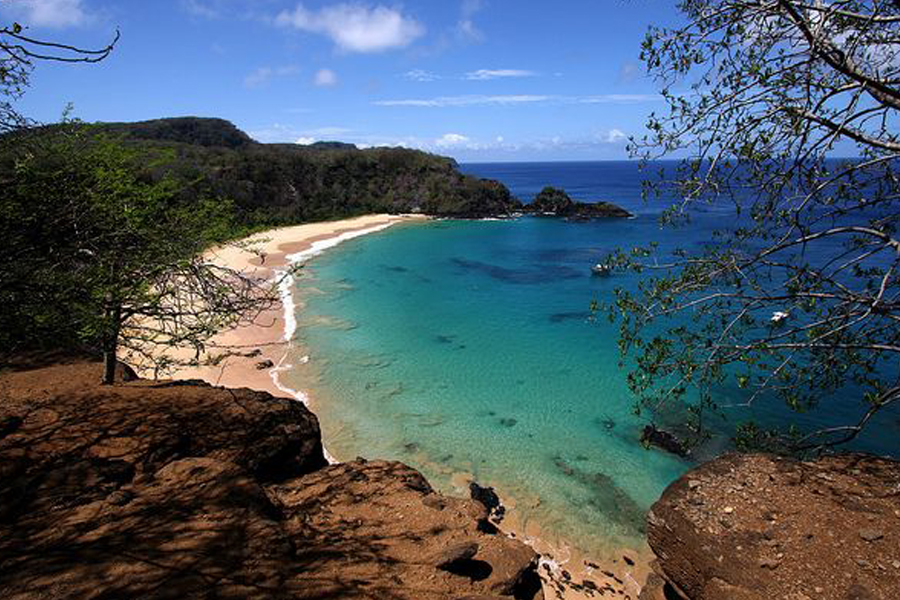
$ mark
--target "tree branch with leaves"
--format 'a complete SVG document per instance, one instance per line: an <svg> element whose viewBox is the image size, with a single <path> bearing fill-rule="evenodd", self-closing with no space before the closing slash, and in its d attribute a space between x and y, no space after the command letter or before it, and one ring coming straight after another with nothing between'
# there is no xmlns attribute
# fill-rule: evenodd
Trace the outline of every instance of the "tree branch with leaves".
<svg viewBox="0 0 900 600"><path fill-rule="evenodd" d="M779 448L819 449L853 441L879 412L900 401L900 204L897 169L900 147L900 4L881 0L814 2L791 0L687 0L678 4L686 24L674 29L650 28L641 55L663 90L668 112L650 117L647 136L631 142L630 152L648 162L677 152L687 155L676 171L646 184L649 195L666 189L680 199L662 218L669 225L688 225L694 205L729 202L736 214L702 253L677 252L670 260L651 259L652 248L613 255L610 264L648 274L634 291L619 290L610 315L621 318L621 348L637 360L628 382L642 406L656 409L688 398L692 414L719 410L722 386L736 384L743 392L743 405L779 398L794 410L812 410L823 400L858 403L859 421L778 439ZM668 319L689 312L689 322ZM854 159L836 160L835 154L854 154Z"/></svg>
<svg viewBox="0 0 900 600"><path fill-rule="evenodd" d="M5 241L0 251L0 299L7 308L1 320L0 349L7 349L31 336L49 337L51 342L74 340L103 354L105 365L104 382L112 383L116 361L126 354L145 366L169 364L168 349L190 348L196 357L204 352L207 343L218 331L252 321L278 301L277 284L246 273L210 263L202 255L210 246L227 242L241 231L233 224L234 212L230 201L193 194L188 183L163 174L172 156L136 150L111 139L93 135L90 127L70 123L37 138L14 141L0 183L6 191L0 202L0 233Z"/></svg>

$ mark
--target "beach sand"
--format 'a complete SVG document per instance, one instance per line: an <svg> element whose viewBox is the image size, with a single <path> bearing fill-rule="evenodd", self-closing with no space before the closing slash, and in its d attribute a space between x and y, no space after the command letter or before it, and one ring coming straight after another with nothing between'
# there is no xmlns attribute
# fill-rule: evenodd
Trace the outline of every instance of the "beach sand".
<svg viewBox="0 0 900 600"><path fill-rule="evenodd" d="M291 293L292 278L282 280L282 300L259 316L252 324L225 331L215 336L208 345L209 355L224 357L212 364L176 367L164 374L175 380L199 379L214 385L265 391L277 396L288 395L309 403L302 391L285 388L278 380L278 373L291 367L286 361L294 328L295 295ZM529 543L542 555L540 571L544 585L545 597L572 600L597 597L598 589L620 597L636 599L649 570L647 550L622 549L621 558L598 560L568 549L564 541L549 544L537 525L520 520L513 500L503 499L510 509L502 526L504 532ZM372 232L400 223L424 220L424 216L379 214L328 222L314 223L269 230L249 237L240 244L214 248L206 254L212 263L242 271L254 277L276 280L296 261L302 262L345 239ZM586 590L583 586L585 580L591 581ZM152 377L146 370L141 376ZM187 360L188 355L176 356Z"/></svg>
<svg viewBox="0 0 900 600"><path fill-rule="evenodd" d="M285 315L292 321L294 307L289 313L285 309L285 302L295 302L288 286L293 281L289 278L282 282L282 300L269 310L263 312L250 324L221 332L207 344L209 358L220 357L211 364L173 367L165 376L175 379L199 379L214 385L229 387L245 387L268 392L282 397L287 393L303 400L301 395L278 384L277 375L279 370L289 368L285 363L294 323L285 323ZM211 249L206 257L215 264L241 271L256 278L273 280L288 269L292 259L301 258L300 262L343 239L381 229L398 223L424 219L422 216L377 214L335 221L306 224L270 230L256 234L241 241L240 245L228 245ZM188 359L187 355L175 353L175 359ZM141 375L149 378L152 374L145 371Z"/></svg>

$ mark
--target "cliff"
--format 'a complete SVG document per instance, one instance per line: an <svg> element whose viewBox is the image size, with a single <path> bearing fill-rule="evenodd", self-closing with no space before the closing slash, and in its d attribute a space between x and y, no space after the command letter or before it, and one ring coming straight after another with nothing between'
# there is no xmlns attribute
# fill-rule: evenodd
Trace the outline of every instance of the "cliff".
<svg viewBox="0 0 900 600"><path fill-rule="evenodd" d="M78 363L2 373L0 380L0 595L6 599L55 598L390 598L394 599L541 598L532 549L500 534L487 522L487 509L476 501L444 497L434 492L421 474L400 463L361 460L337 465L325 464L317 420L301 403L245 389L216 388L197 382L155 382L138 380L124 367L117 385L99 386L99 364Z"/></svg>
<svg viewBox="0 0 900 600"><path fill-rule="evenodd" d="M900 462L860 455L839 455L806 462L760 454L725 456L695 468L670 486L648 514L648 541L657 557L655 569L661 577L643 591L641 600L684 598L691 600L896 600L900 588Z"/></svg>

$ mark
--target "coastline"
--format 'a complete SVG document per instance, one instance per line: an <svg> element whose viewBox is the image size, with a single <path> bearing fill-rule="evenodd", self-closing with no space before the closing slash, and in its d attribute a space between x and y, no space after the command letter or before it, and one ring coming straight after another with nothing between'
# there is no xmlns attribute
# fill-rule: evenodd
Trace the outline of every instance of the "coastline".
<svg viewBox="0 0 900 600"><path fill-rule="evenodd" d="M179 380L198 379L217 386L265 391L276 396L289 396L309 406L311 400L304 391L289 388L280 381L279 374L294 367L288 361L292 353L298 299L293 290L294 278L288 271L344 241L386 229L398 223L424 221L429 217L418 215L399 215L377 214L335 221L299 225L269 230L252 235L239 243L211 249L207 254L210 261L268 281L278 280L279 301L270 309L260 314L253 323L222 332L214 337L208 345L210 355L222 357L212 364L174 367L168 377ZM573 600L592 598L601 590L636 599L649 571L649 556L637 549L623 548L619 558L596 559L579 551L560 539L550 542L537 525L524 519L515 508L515 499L502 498L509 511L501 526L503 532L530 545L541 555L540 568L546 597ZM326 459L332 463L339 462L326 451Z"/></svg>
<svg viewBox="0 0 900 600"><path fill-rule="evenodd" d="M209 250L205 256L213 263L241 271L248 275L271 281L280 278L278 289L281 298L276 305L260 314L253 323L218 333L207 345L212 356L219 357L210 364L174 367L169 375L173 380L199 379L215 386L252 388L279 396L286 394L308 405L309 400L303 392L290 389L279 382L278 374L292 366L285 363L296 326L294 314L297 308L292 288L295 279L287 272L290 267L299 264L348 239L382 230L398 223L425 220L425 216L377 214L334 221L305 224L268 230L241 240L239 245L227 245Z"/></svg>

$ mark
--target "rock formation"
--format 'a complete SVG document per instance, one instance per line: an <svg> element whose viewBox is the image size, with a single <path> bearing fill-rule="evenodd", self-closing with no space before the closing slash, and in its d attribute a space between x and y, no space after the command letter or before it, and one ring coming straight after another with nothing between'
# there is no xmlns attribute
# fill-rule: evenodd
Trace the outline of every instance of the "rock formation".
<svg viewBox="0 0 900 600"><path fill-rule="evenodd" d="M900 462L858 455L840 455L807 462L758 454L725 456L696 468L671 485L648 514L648 539L658 560L655 569L668 585L665 592L659 579L643 591L641 599L686 598L690 600L895 600L900 597Z"/></svg>
<svg viewBox="0 0 900 600"><path fill-rule="evenodd" d="M685 444L672 433L661 429L652 424L648 424L643 428L640 438L641 443L647 446L655 446L665 451L680 457L685 458L690 454Z"/></svg>
<svg viewBox="0 0 900 600"><path fill-rule="evenodd" d="M612 203L600 201L591 203L577 202L572 200L564 190L552 187L547 185L535 198L531 203L523 207L524 211L533 214L547 216L563 217L572 220L585 220L595 218L626 218L632 216L628 211Z"/></svg>
<svg viewBox="0 0 900 600"><path fill-rule="evenodd" d="M478 529L488 511L477 501L439 496L419 473L400 463L379 461L326 465L317 420L301 403L245 389L216 388L197 382L124 381L112 386L99 386L100 365L82 363L0 374L0 597L5 599L56 598L348 598L447 599L466 597L541 598L534 551L517 541Z"/></svg>

